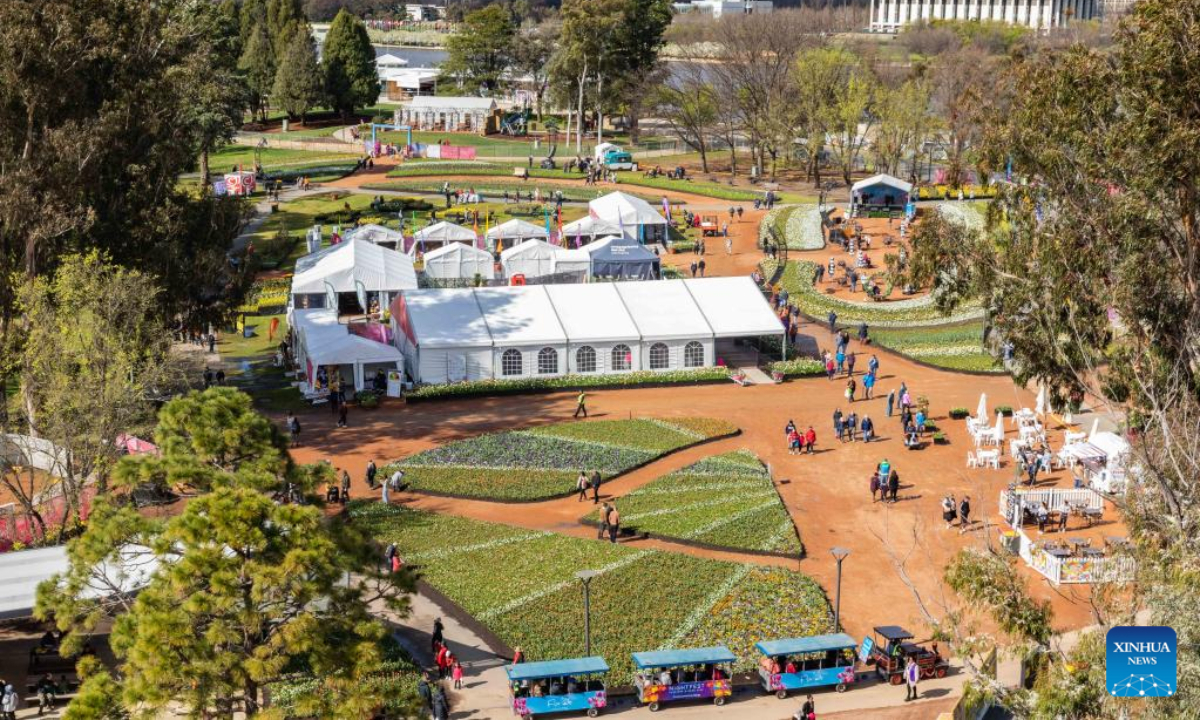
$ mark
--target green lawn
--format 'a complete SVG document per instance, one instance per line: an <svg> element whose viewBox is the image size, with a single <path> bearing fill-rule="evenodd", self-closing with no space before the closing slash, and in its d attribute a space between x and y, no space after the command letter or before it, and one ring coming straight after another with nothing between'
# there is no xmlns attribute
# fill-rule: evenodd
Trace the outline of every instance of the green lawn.
<svg viewBox="0 0 1200 720"><path fill-rule="evenodd" d="M599 572L590 584L592 653L606 658L612 669L609 679L614 684L628 684L632 678L631 652L725 644L738 656L737 670L750 671L758 657L752 648L756 641L827 633L831 624L830 606L820 587L807 576L788 570L701 559L686 555L650 551L502 525L414 511L395 505L361 502L350 505L350 520L384 544L395 542L402 558L421 573L424 579L481 622L510 647L520 646L531 662L583 655L583 605L576 573L583 568Z"/></svg>
<svg viewBox="0 0 1200 720"><path fill-rule="evenodd" d="M337 152L334 148L327 152L318 152L267 147L260 151L261 161L265 170L269 171L279 168L292 168L306 165L313 166L325 165L357 160L358 156L351 153ZM224 173L239 165L248 170L253 169L256 148L244 145L230 144L210 155L210 167L214 175Z"/></svg>
<svg viewBox="0 0 1200 720"><path fill-rule="evenodd" d="M932 365L949 369L1005 373L1003 365L983 349L984 322L974 321L961 324L901 329L884 329L872 331L872 339L875 343Z"/></svg>

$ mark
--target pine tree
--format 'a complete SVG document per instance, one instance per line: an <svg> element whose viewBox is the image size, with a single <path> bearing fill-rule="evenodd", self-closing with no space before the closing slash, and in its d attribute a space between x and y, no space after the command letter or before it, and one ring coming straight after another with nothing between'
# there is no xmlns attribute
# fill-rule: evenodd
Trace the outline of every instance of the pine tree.
<svg viewBox="0 0 1200 720"><path fill-rule="evenodd" d="M343 118L348 119L356 106L364 106L375 102L378 98L380 86L375 63L375 54L364 25L357 17L343 9L334 20L326 37L323 57L326 93L334 109L340 112Z"/></svg>
<svg viewBox="0 0 1200 720"><path fill-rule="evenodd" d="M307 26L307 18L303 9L301 0L268 0L266 11L269 32L276 57L281 59L288 49L294 33Z"/></svg>
<svg viewBox="0 0 1200 720"><path fill-rule="evenodd" d="M299 116L303 122L308 111L322 100L324 94L323 81L312 36L302 28L292 34L292 38L281 59L273 87L272 98L277 107L282 108L292 117Z"/></svg>
<svg viewBox="0 0 1200 720"><path fill-rule="evenodd" d="M266 24L260 22L254 27L248 38L237 67L245 73L247 87L252 97L252 110L257 110L264 121L266 120L267 101L273 86L276 67L276 59Z"/></svg>

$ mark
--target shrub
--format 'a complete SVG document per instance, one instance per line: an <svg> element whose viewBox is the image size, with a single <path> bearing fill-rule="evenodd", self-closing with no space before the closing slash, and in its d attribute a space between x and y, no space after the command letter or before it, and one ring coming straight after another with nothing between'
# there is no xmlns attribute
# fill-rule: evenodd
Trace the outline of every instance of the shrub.
<svg viewBox="0 0 1200 720"><path fill-rule="evenodd" d="M936 432L933 436L933 442L936 444L948 444L948 440L943 432Z"/></svg>
<svg viewBox="0 0 1200 720"><path fill-rule="evenodd" d="M1013 414L1013 407L1006 405L1001 405L996 407L996 411L1003 415L1005 417L1011 417Z"/></svg>
<svg viewBox="0 0 1200 720"><path fill-rule="evenodd" d="M376 212L397 213L426 212L433 209L433 205L425 200L414 198L388 199L372 205L372 207Z"/></svg>
<svg viewBox="0 0 1200 720"><path fill-rule="evenodd" d="M786 377L802 377L822 375L826 372L823 364L818 360L810 358L798 358L793 360L777 361L771 364L770 369L771 373L779 373Z"/></svg>
<svg viewBox="0 0 1200 720"><path fill-rule="evenodd" d="M380 400L380 396L374 391L368 390L358 391L355 395L355 399L358 405L363 408L373 408L378 407Z"/></svg>
<svg viewBox="0 0 1200 720"><path fill-rule="evenodd" d="M950 410L948 414L951 419L960 420L968 417L970 413L968 409L964 407L955 407Z"/></svg>

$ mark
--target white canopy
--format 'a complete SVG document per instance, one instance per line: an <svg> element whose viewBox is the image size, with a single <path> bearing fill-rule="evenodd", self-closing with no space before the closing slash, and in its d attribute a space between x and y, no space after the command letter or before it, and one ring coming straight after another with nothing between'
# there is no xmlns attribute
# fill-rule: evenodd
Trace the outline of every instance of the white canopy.
<svg viewBox="0 0 1200 720"><path fill-rule="evenodd" d="M623 302L617 289L618 285L613 283L593 283L589 284L556 284L544 286L548 293L567 336L572 343L595 342L620 342L639 337L639 331ZM604 312L598 312L597 308L603 308Z"/></svg>
<svg viewBox="0 0 1200 720"><path fill-rule="evenodd" d="M505 249L501 253L501 264L505 278L511 278L515 275L519 274L532 278L553 274L555 270L555 254L558 249L541 240L529 240Z"/></svg>
<svg viewBox="0 0 1200 720"><path fill-rule="evenodd" d="M555 248L554 267L554 273L583 273L590 276L591 266L591 255L586 249L571 249Z"/></svg>
<svg viewBox="0 0 1200 720"><path fill-rule="evenodd" d="M623 235L632 239L638 239L638 227L645 225L666 225L667 221L659 214L651 204L639 198L617 191L589 202L589 214L598 219L617 226Z"/></svg>
<svg viewBox="0 0 1200 720"><path fill-rule="evenodd" d="M35 602L38 585L56 574L65 573L70 568L65 545L0 553L0 619L31 617ZM149 548L139 545L126 545L119 550L112 561L105 561L98 566L97 576L89 582L82 595L89 598L106 597L114 592L133 592L147 584L159 566L158 561Z"/></svg>
<svg viewBox="0 0 1200 720"><path fill-rule="evenodd" d="M376 244L387 243L393 244L395 248L403 249L404 235L399 230L393 230L377 224L367 224L362 226L348 230L342 234L343 239L359 239Z"/></svg>
<svg viewBox="0 0 1200 720"><path fill-rule="evenodd" d="M713 331L682 279L657 281L617 283L618 291L635 323L643 340L684 339L698 337L712 337Z"/></svg>
<svg viewBox="0 0 1200 720"><path fill-rule="evenodd" d="M424 348L491 348L492 336L472 289L426 289L406 292L392 304L392 314L403 333Z"/></svg>
<svg viewBox="0 0 1200 720"><path fill-rule="evenodd" d="M418 286L412 259L402 253L384 248L362 239L351 238L340 243L303 257L297 261L291 289L292 294L326 293L326 282L338 293L357 291L356 282L361 282L366 291L394 291L414 289Z"/></svg>
<svg viewBox="0 0 1200 720"><path fill-rule="evenodd" d="M485 279L493 279L495 275L493 256L489 252L461 242L451 242L424 255L424 271L428 277L442 279L471 279L478 275Z"/></svg>
<svg viewBox="0 0 1200 720"><path fill-rule="evenodd" d="M543 285L501 288L476 288L475 297L484 316L494 344L498 347L508 345L566 344L567 338Z"/></svg>
<svg viewBox="0 0 1200 720"><path fill-rule="evenodd" d="M1035 413L1040 416L1044 416L1047 412L1047 397L1046 388L1044 385L1040 385L1035 406Z"/></svg>
<svg viewBox="0 0 1200 720"><path fill-rule="evenodd" d="M477 238L473 230L445 221L440 221L414 232L412 249L419 248L422 242L425 246L423 251L428 251L432 249L431 245L442 245L447 243L456 242L474 244Z"/></svg>
<svg viewBox="0 0 1200 720"><path fill-rule="evenodd" d="M616 225L589 215L563 226L562 231L565 246L574 247L575 238L579 238L586 242L599 237L621 234L621 229Z"/></svg>
<svg viewBox="0 0 1200 720"><path fill-rule="evenodd" d="M547 239L549 235L544 226L538 226L520 219L515 218L496 226L487 231L486 236L487 240L495 240L499 239L510 240L543 239Z"/></svg>
<svg viewBox="0 0 1200 720"><path fill-rule="evenodd" d="M1130 451L1131 447L1128 441L1124 438L1114 433L1105 431L1095 433L1093 437L1089 438L1089 443L1103 450L1110 459L1117 458L1125 455Z"/></svg>
<svg viewBox="0 0 1200 720"><path fill-rule="evenodd" d="M750 335L781 335L785 330L750 276L682 280L706 319L716 338L739 337Z"/></svg>
<svg viewBox="0 0 1200 720"><path fill-rule="evenodd" d="M353 365L367 363L391 363L402 362L403 357L394 346L379 342L351 333L348 327L340 323L335 310L322 309L296 310L293 321L299 343L303 345L302 356L314 365Z"/></svg>
<svg viewBox="0 0 1200 720"><path fill-rule="evenodd" d="M852 192L857 192L867 188L879 185L885 185L896 189L904 193L911 193L913 185L898 178L885 174L877 174L854 183L852 187Z"/></svg>

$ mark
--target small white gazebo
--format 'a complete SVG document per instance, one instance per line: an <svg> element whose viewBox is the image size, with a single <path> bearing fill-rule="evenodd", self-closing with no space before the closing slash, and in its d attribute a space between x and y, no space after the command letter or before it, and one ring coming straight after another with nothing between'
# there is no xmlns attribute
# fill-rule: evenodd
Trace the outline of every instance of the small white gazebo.
<svg viewBox="0 0 1200 720"><path fill-rule="evenodd" d="M413 243L410 254L420 251L426 253L451 243L466 243L474 245L477 239L474 231L447 221L440 221L414 232Z"/></svg>
<svg viewBox="0 0 1200 720"><path fill-rule="evenodd" d="M549 240L549 234L545 228L520 219L515 218L488 230L485 236L488 248L495 250L497 241L502 241L505 248L509 248L528 240Z"/></svg>
<svg viewBox="0 0 1200 720"><path fill-rule="evenodd" d="M346 231L342 234L343 240L356 239L362 240L395 250L403 250L404 236L400 231L391 229L377 224L366 224Z"/></svg>
<svg viewBox="0 0 1200 720"><path fill-rule="evenodd" d="M442 279L474 279L477 275L489 281L495 277L494 258L489 252L461 242L451 242L424 255L424 272L429 278Z"/></svg>
<svg viewBox="0 0 1200 720"><path fill-rule="evenodd" d="M541 240L531 240L506 249L501 252L501 264L506 278L511 279L517 275L532 278L553 274L555 270L557 248Z"/></svg>

